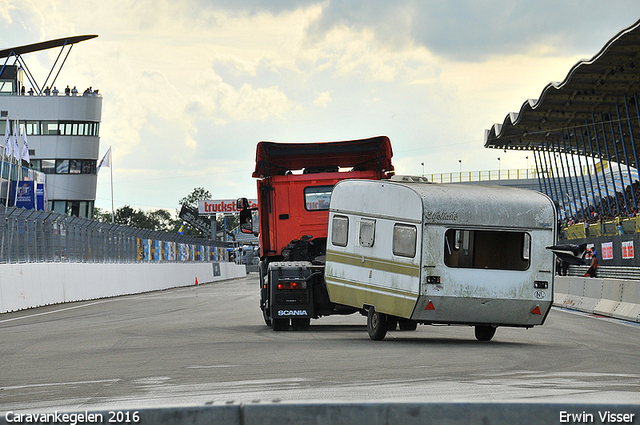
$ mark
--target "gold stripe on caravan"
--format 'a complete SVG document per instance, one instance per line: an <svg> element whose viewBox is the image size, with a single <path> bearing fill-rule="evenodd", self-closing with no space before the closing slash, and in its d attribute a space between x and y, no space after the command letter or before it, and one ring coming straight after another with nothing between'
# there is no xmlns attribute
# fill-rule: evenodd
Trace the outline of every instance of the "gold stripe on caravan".
<svg viewBox="0 0 640 425"><path fill-rule="evenodd" d="M342 253L330 250L328 250L326 260L328 262L333 262L352 266L359 267L412 276L415 277L420 277L420 267L417 265L404 263L393 261L361 256L354 254Z"/></svg>
<svg viewBox="0 0 640 425"><path fill-rule="evenodd" d="M419 294L392 288L386 288L330 277L326 277L326 282L330 297L332 302L346 305L358 308L362 308L365 305L372 305L380 312L404 318L410 318Z"/></svg>

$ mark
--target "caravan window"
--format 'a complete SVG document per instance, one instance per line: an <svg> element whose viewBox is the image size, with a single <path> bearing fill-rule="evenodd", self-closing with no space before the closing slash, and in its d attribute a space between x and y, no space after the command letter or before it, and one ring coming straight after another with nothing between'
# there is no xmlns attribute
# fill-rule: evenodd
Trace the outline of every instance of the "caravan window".
<svg viewBox="0 0 640 425"><path fill-rule="evenodd" d="M411 225L395 224L393 230L392 250L394 255L413 258L416 252L416 239L417 231L416 227Z"/></svg>
<svg viewBox="0 0 640 425"><path fill-rule="evenodd" d="M362 219L360 223L360 233L359 238L360 246L368 247L372 247L374 243L375 235L375 220L366 219Z"/></svg>
<svg viewBox="0 0 640 425"><path fill-rule="evenodd" d="M444 261L447 266L457 268L496 269L505 270L528 270L530 263L530 251L531 237L527 232L449 229L445 232Z"/></svg>
<svg viewBox="0 0 640 425"><path fill-rule="evenodd" d="M331 240L333 245L343 247L347 246L348 236L348 223L349 225L348 217L335 215L332 220L332 227Z"/></svg>

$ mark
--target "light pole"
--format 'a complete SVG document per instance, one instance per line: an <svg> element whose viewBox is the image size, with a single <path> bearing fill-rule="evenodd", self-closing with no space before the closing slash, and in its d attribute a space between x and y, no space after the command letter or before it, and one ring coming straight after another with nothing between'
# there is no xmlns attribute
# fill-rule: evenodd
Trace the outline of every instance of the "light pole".
<svg viewBox="0 0 640 425"><path fill-rule="evenodd" d="M500 163L500 159L502 158L498 157L497 156L498 164L498 181L500 178L500 170L501 172Z"/></svg>
<svg viewBox="0 0 640 425"><path fill-rule="evenodd" d="M421 163L422 167L422 177L424 177L424 162Z"/></svg>

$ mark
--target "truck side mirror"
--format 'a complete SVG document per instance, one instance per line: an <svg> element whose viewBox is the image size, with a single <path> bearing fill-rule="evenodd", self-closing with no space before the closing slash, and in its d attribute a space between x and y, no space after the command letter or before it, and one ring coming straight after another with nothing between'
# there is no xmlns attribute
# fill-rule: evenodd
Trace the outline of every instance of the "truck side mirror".
<svg viewBox="0 0 640 425"><path fill-rule="evenodd" d="M236 206L239 211L240 209L240 229L241 233L253 233L252 213L249 207L249 201L245 198L239 198L236 202Z"/></svg>

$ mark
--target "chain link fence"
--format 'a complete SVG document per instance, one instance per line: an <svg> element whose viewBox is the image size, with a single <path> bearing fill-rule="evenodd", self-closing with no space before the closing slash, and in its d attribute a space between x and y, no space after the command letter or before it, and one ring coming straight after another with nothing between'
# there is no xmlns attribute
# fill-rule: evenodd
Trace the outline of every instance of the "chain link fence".
<svg viewBox="0 0 640 425"><path fill-rule="evenodd" d="M155 261L225 261L226 250L229 244L225 242L216 241L107 223L50 212L13 208L0 207L0 263L72 262L87 263L129 263Z"/></svg>

